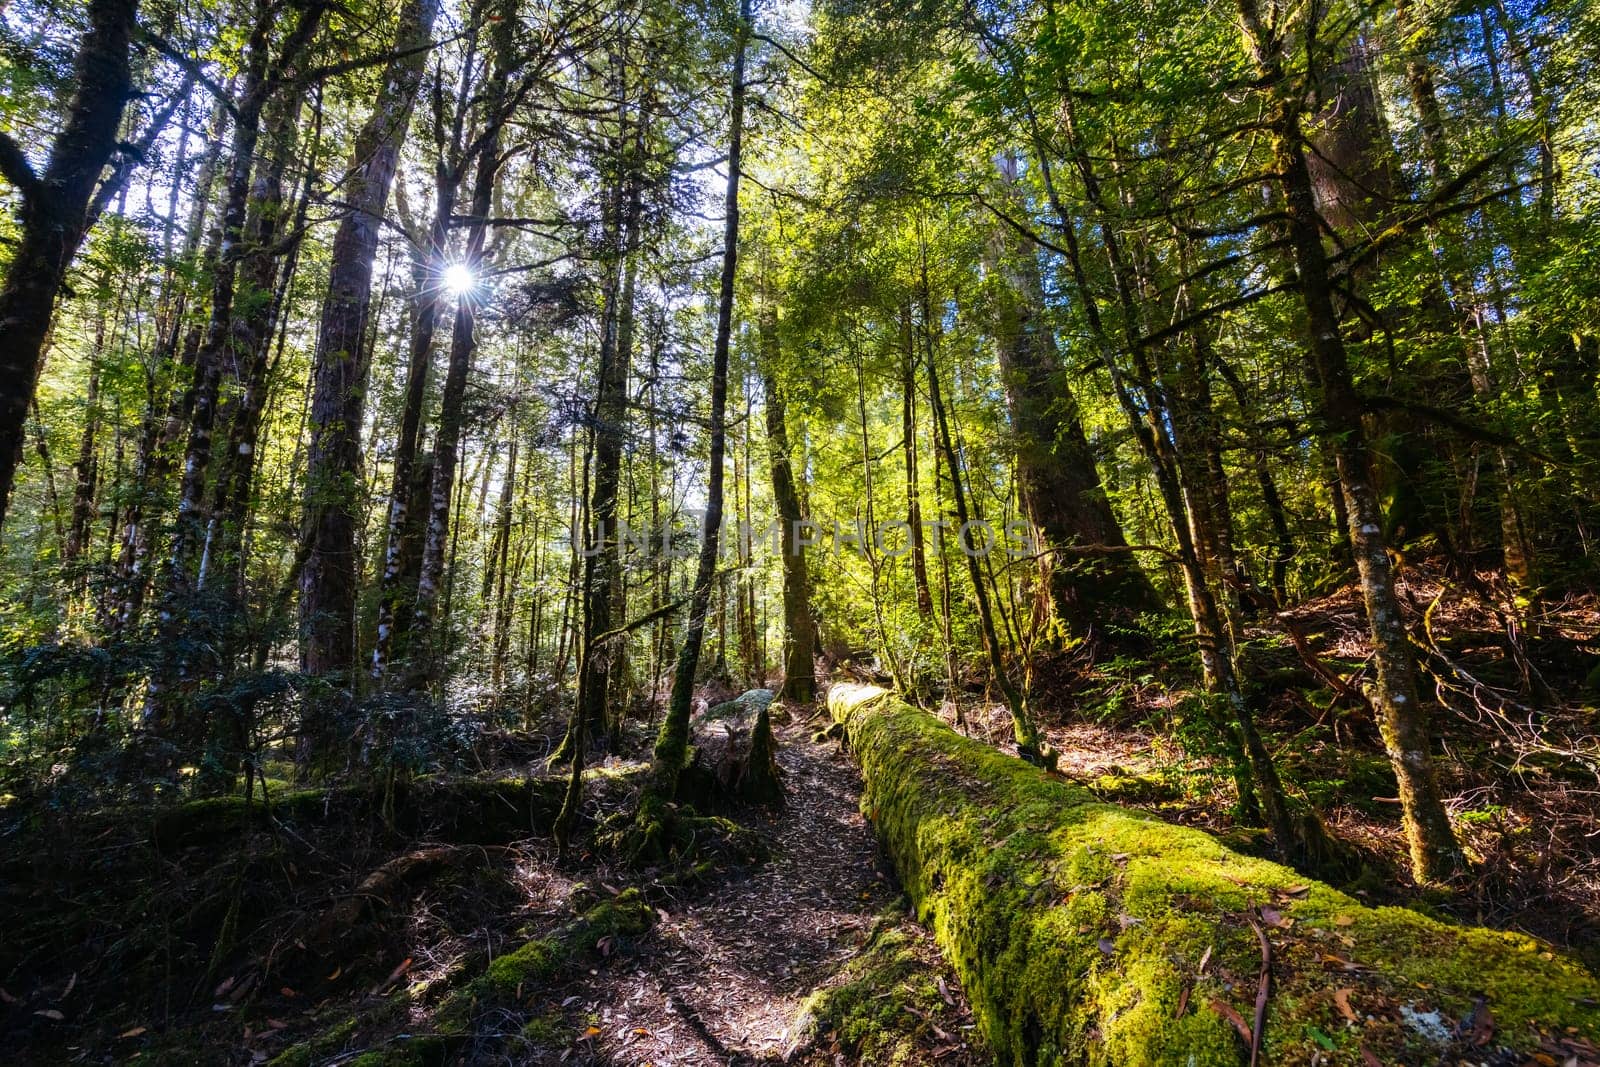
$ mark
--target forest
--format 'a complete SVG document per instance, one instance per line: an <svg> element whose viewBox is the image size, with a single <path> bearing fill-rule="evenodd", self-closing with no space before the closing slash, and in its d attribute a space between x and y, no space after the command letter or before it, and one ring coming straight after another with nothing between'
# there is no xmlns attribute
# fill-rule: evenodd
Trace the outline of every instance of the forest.
<svg viewBox="0 0 1600 1067"><path fill-rule="evenodd" d="M0 0L0 1063L379 1065L1276 1065L1600 1067L1600 8L1573 0Z"/></svg>

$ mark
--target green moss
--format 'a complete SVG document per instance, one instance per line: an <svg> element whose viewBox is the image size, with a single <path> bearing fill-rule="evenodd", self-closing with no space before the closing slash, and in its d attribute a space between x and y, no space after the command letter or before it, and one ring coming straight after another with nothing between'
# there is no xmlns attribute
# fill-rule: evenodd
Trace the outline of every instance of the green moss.
<svg viewBox="0 0 1600 1067"><path fill-rule="evenodd" d="M359 1031L364 1021L371 1021L374 1014L381 1016L389 1013L380 1009L379 1013L371 1013L366 1016L352 1015L340 1018L323 1028L314 1036L289 1047L271 1060L268 1067L309 1067L343 1051ZM395 997L385 1004L400 1002L401 998Z"/></svg>
<svg viewBox="0 0 1600 1067"><path fill-rule="evenodd" d="M637 889L630 889L591 908L581 916L542 937L531 939L516 949L493 960L483 974L446 998L435 1014L435 1029L444 1036L460 1036L467 1032L472 1016L488 1007L513 1003L532 989L555 978L564 968L601 950L601 943L644 933L653 922L654 912Z"/></svg>
<svg viewBox="0 0 1600 1067"><path fill-rule="evenodd" d="M562 1047L567 1041L568 1035L564 1018L558 1013L553 1012L530 1019L524 1026L521 1033L522 1038L531 1044L548 1048Z"/></svg>
<svg viewBox="0 0 1600 1067"><path fill-rule="evenodd" d="M448 1043L437 1037L429 1035L418 1036L400 1035L382 1047L368 1051L347 1062L349 1067L435 1067L447 1062L449 1050Z"/></svg>
<svg viewBox="0 0 1600 1067"><path fill-rule="evenodd" d="M1133 774L1116 774L1108 773L1097 776L1085 784L1100 799L1116 803L1149 804L1173 800L1181 796L1181 790L1165 776L1159 773Z"/></svg>
<svg viewBox="0 0 1600 1067"><path fill-rule="evenodd" d="M265 803L259 794L247 801L242 795L221 796L190 800L157 816L151 830L156 843L162 848L181 848L223 838L262 818L269 812L280 818L300 818L312 815L330 796L327 790L307 789L274 795Z"/></svg>
<svg viewBox="0 0 1600 1067"><path fill-rule="evenodd" d="M923 1062L917 1038L929 1028L928 1017L939 1011L943 1003L925 960L919 955L915 936L903 928L898 914L880 918L862 949L829 985L812 994L802 1006L795 1030L810 1039L835 1034L842 1050L859 1063L905 1067Z"/></svg>
<svg viewBox="0 0 1600 1067"><path fill-rule="evenodd" d="M396 830L411 835L428 832L460 844L491 844L548 832L559 810L565 784L565 778L502 779L437 776L395 785L390 809ZM381 785L359 784L328 789L270 790L264 802L259 792L248 802L242 794L191 800L156 814L151 834L159 847L170 849L205 844L226 838L249 827L263 825L267 814L280 821L311 824L354 818L377 818L387 802ZM590 776L605 788L624 789L639 770L633 767L624 772L604 771Z"/></svg>
<svg viewBox="0 0 1600 1067"><path fill-rule="evenodd" d="M1588 1038L1600 1033L1600 983L1578 965L1525 936L1451 926L1401 908L1373 909L1283 866L1234 852L1209 835L1096 801L1092 793L955 733L942 723L870 687L834 686L829 709L844 726L867 783L863 802L915 906L959 972L981 1027L1001 1064L1237 1064L1240 1040L1210 1002L1221 999L1249 1018L1260 957L1248 920L1251 909L1270 904L1288 923L1273 929L1275 989L1264 1042L1271 1062L1359 1064L1362 1042L1384 1062L1437 1061L1440 1049L1418 1051L1415 1034L1395 1025L1365 1024L1358 1041L1337 1041L1330 1052L1319 1039L1342 1029L1331 1003L1330 967L1356 966L1350 978L1374 1004L1441 1011L1454 1021L1468 1014L1476 994L1487 996L1502 1041L1521 1049L1537 1044L1539 1031L1573 1027Z"/></svg>

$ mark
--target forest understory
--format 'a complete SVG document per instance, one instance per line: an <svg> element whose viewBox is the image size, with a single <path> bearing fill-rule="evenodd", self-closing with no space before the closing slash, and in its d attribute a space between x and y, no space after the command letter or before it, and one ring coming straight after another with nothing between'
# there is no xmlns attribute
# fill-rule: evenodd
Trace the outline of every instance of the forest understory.
<svg viewBox="0 0 1600 1067"><path fill-rule="evenodd" d="M1543 609L1538 659L1542 692L1534 707L1523 697L1517 657L1507 651L1505 630L1494 611L1442 581L1437 560L1402 569L1398 580L1421 646L1435 641L1426 657L1428 683L1440 692L1438 773L1456 825L1475 860L1471 873L1437 893L1411 879L1394 778L1369 709L1357 693L1336 699L1277 628L1253 626L1248 654L1268 714L1262 718L1276 761L1353 854L1332 865L1331 878L1369 902L1419 906L1471 923L1527 932L1577 954L1591 969L1600 966L1600 805L1593 752L1596 653L1600 651L1600 601L1592 594L1573 596ZM1257 827L1238 823L1225 776L1202 744L1184 745L1177 708L1185 694L1165 681L1176 664L1155 657L1078 671L1070 661L1043 666L1035 681L1050 743L1061 752L1060 770L1109 801L1148 810L1166 819L1216 833L1243 851L1274 854ZM1317 661L1357 683L1371 659L1357 592L1349 587L1298 604L1285 614ZM1003 744L1011 728L1003 705L966 708L962 716L978 736ZM939 714L954 723L953 705L945 704Z"/></svg>
<svg viewBox="0 0 1600 1067"><path fill-rule="evenodd" d="M80 806L62 764L54 785L6 795L1 903L11 920L3 954L3 1062L337 1063L984 1064L996 1062L930 929L918 923L861 810L860 776L816 707L780 708L775 733L783 796L775 806L707 799L715 812L662 863L638 864L609 832L633 810L648 772L649 723L629 722L613 754L588 771L581 832L563 856L550 836L568 777L546 762L565 731L558 717L530 729L484 731L470 753L477 772L358 787L296 788L293 761L268 754L250 797ZM1248 654L1275 758L1349 851L1306 874L1334 883L1370 905L1398 905L1466 924L1522 931L1594 968L1600 959L1600 899L1592 769L1582 756L1600 615L1594 598L1575 598L1544 613L1541 655L1549 697L1538 715L1516 701L1516 671L1492 612L1449 593L1424 563L1399 578L1418 631L1439 634L1437 681L1463 712L1440 724L1440 779L1474 868L1445 886L1412 882L1393 780L1368 710L1356 697L1319 706L1307 660L1267 629L1254 630ZM1174 710L1190 693L1163 683L1193 652L1176 643L1166 653L1089 666L1065 656L1038 664L1036 709L1063 776L1108 802L1207 831L1243 854L1277 855L1261 828L1239 821L1218 756L1184 737ZM1371 653L1351 588L1296 605L1292 619L1318 663L1356 677ZM1443 1019L1465 1041L1437 1063L1600 1064L1600 1053L1574 1035L1521 1058L1495 1054L1493 1014ZM976 676L928 705L959 731L1012 752L1011 718ZM697 690L696 736L735 693L724 678ZM1370 998L1343 1022L1355 1033L1401 1007ZM871 663L840 663L839 676L887 680ZM1248 1057L1250 1024L1244 1022L1236 1051Z"/></svg>
<svg viewBox="0 0 1600 1067"><path fill-rule="evenodd" d="M0 0L0 1062L326 1065L729 1064L1050 1067L1600 1067L1600 4L1557 0Z"/></svg>
<svg viewBox="0 0 1600 1067"><path fill-rule="evenodd" d="M278 796L246 822L239 804L117 808L69 818L7 803L5 830L10 847L0 898L11 923L0 966L8 974L0 1062L84 1062L333 1064L355 1062L718 1064L872 1062L984 1064L957 982L927 933L914 924L857 808L859 781L833 740L811 740L819 724L799 718L778 730L786 802L774 810L740 808L662 866L630 865L595 837L594 828L622 812L647 764L613 757L592 772L585 835L561 861L548 833L555 808L527 795L559 797L565 776L522 781L543 764L514 749L486 753L483 774L421 782L395 802L395 822L385 827L373 793ZM551 747L558 737L533 731L514 739L521 746Z"/></svg>

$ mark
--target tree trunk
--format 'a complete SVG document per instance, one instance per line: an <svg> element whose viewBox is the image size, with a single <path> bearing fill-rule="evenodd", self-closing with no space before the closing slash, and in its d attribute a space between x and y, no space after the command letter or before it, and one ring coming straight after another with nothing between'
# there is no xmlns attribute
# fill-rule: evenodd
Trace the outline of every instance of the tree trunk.
<svg viewBox="0 0 1600 1067"><path fill-rule="evenodd" d="M437 650L428 646L445 575L446 546L450 536L452 496L460 457L466 385L477 344L476 319L479 294L471 290L458 295L452 331L450 356L442 389L426 530L410 638L418 663L420 681L435 681L443 661ZM500 131L505 119L503 105L511 60L509 42L497 32L495 71L486 90L486 119L476 160L471 215L462 262L475 279L483 261L487 226L502 161ZM461 492L471 495L469 485Z"/></svg>
<svg viewBox="0 0 1600 1067"><path fill-rule="evenodd" d="M627 412L627 385L631 355L631 326L636 266L632 263L642 203L639 174L617 176L603 209L606 219L606 261L592 433L594 457L588 509L589 529L585 534L583 580L584 615L582 640L589 652L579 661L586 675L579 684L584 699L575 711L589 740L604 733L613 660L623 642L614 640L596 646L597 637L613 629L620 570L619 494ZM612 55L613 89L619 99L619 128L613 143L614 149L630 143L621 56ZM626 323L630 337L620 336Z"/></svg>
<svg viewBox="0 0 1600 1067"><path fill-rule="evenodd" d="M743 139L746 52L751 26L751 0L740 0L735 57L731 80L728 173L724 204L725 220L718 311L712 365L708 485L697 570L667 711L654 750L654 774L659 798L670 799L676 792L678 777L686 761L693 692L716 573L723 504L726 396L739 238L739 192Z"/></svg>
<svg viewBox="0 0 1600 1067"><path fill-rule="evenodd" d="M425 63L426 51L411 51L429 43L439 0L409 0L401 16L395 44L403 51L383 70L381 94L355 141L351 171L343 200L350 206L335 235L330 254L329 280L313 362L314 380L311 404L312 438L307 460L304 527L308 553L300 578L301 665L304 670L342 687L353 687L355 607L358 563L355 544L361 474L359 449L368 374L364 350L374 260L393 177Z"/></svg>
<svg viewBox="0 0 1600 1067"><path fill-rule="evenodd" d="M1162 608L1160 599L1126 547L1126 539L1107 499L1048 325L1041 321L1043 303L1042 286L1031 249L1023 248L1010 231L996 231L988 254L1000 281L993 289L993 330L1015 448L1019 494L1024 512L1040 537L1041 570L1055 617L1073 640L1094 643L1108 640L1107 624L1129 629L1140 614ZM1060 551L1077 547L1107 552L1077 559L1064 558Z"/></svg>
<svg viewBox="0 0 1600 1067"><path fill-rule="evenodd" d="M461 174L459 160L440 165L436 180L435 213L430 229L428 246L414 268L415 300L400 424L394 448L392 476L386 523L386 534L375 641L369 671L375 682L382 681L391 659L410 591L416 589L416 581L407 582L404 548L412 518L410 502L414 494L413 478L421 441L427 383L433 354L433 343L442 307L438 275L445 261L450 217L454 210Z"/></svg>
<svg viewBox="0 0 1600 1067"><path fill-rule="evenodd" d="M241 604L244 578L244 529L247 522L260 428L271 383L271 373L282 353L284 338L278 329L296 269L301 242L296 236L286 250L269 247L305 226L318 144L312 144L302 188L286 210L283 180L288 162L298 151L298 125L302 104L299 94L277 100L267 130L275 145L269 163L256 175L246 229L250 249L241 267L240 298L245 304L233 327L234 368L240 392L224 415L229 427L227 446L219 460L198 584L202 588L214 576L220 576L224 598ZM273 336L278 335L277 356L273 354Z"/></svg>
<svg viewBox="0 0 1600 1067"><path fill-rule="evenodd" d="M909 530L909 545L918 610L926 618L932 616L933 604L926 559L926 546L919 479L916 398L917 361L911 308L908 304L902 311L902 417L903 449L907 502L907 523Z"/></svg>
<svg viewBox="0 0 1600 1067"><path fill-rule="evenodd" d="M84 423L77 460L74 467L75 483L69 529L63 556L63 565L70 570L75 569L88 546L94 514L94 505L98 481L97 438L99 419L100 366L105 344L106 324L103 316L97 327L94 348L90 358L89 374L84 402ZM74 589L82 589L80 578L75 574L69 579Z"/></svg>
<svg viewBox="0 0 1600 1067"><path fill-rule="evenodd" d="M773 497L781 528L779 541L782 556L784 628L783 684L778 694L782 701L806 705L815 701L817 688L814 670L813 624L810 607L810 583L804 547L800 537L804 520L792 470L785 407L774 369L777 359L776 323L764 317L761 324L763 353L766 426Z"/></svg>
<svg viewBox="0 0 1600 1067"><path fill-rule="evenodd" d="M102 171L115 150L125 105L132 93L128 48L136 13L136 0L89 0L86 28L74 61L75 92L67 107L65 125L53 143L43 175L35 174L19 147L8 137L0 137L0 172L21 192L21 232L0 291L0 459L0 525L12 489L57 294L85 233L88 208Z"/></svg>
<svg viewBox="0 0 1600 1067"><path fill-rule="evenodd" d="M222 378L226 367L247 365L264 346L261 320L266 308L251 305L258 295L249 285L266 279L265 291L270 292L273 253L261 247L277 235L281 202L281 164L270 160L252 186L263 112L268 101L282 85L286 71L315 33L323 7L308 7L288 35L275 62L270 61L270 35L275 15L262 3L257 9L257 22L248 47L249 60L242 94L236 109L231 158L224 193L221 222L222 246L212 277L210 319L196 358L194 397L180 485L178 511L168 563L166 602L161 608L169 624L191 588L193 555L201 544L204 525L202 513ZM245 307L236 314L235 305L241 264L247 257ZM279 132L286 136L298 108L287 106Z"/></svg>
<svg viewBox="0 0 1600 1067"><path fill-rule="evenodd" d="M1288 228L1309 330L1308 363L1321 394L1321 413L1331 442L1347 508L1349 529L1373 643L1376 680L1372 695L1389 758L1398 782L1414 876L1423 883L1448 877L1464 862L1443 804L1432 759L1427 715L1419 701L1409 643L1383 534L1383 514L1374 483L1373 459L1332 295L1328 262L1299 115L1292 101L1280 100L1271 116L1278 181L1288 216ZM1255 0L1238 0L1250 56L1265 79L1274 85L1284 77L1282 58L1258 17Z"/></svg>
<svg viewBox="0 0 1600 1067"><path fill-rule="evenodd" d="M1002 691L1012 719L1014 738L1019 756L1031 763L1052 767L1055 755L1043 742L1026 703L1025 695L1010 678L1004 662L1000 638L995 625L987 585L980 566L977 553L968 533L970 517L960 460L953 441L940 384L934 345L928 345L927 369L934 426L949 475L958 526L955 538L957 550L966 558L993 681Z"/></svg>

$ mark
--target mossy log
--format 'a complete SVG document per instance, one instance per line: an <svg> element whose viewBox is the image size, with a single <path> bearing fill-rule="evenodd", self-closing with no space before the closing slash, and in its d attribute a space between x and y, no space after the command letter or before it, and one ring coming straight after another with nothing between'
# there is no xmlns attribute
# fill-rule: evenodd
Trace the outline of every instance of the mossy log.
<svg viewBox="0 0 1600 1067"><path fill-rule="evenodd" d="M631 888L595 905L571 921L494 959L483 974L446 999L435 1015L435 1028L446 1036L466 1033L472 1014L491 1007L517 1002L527 991L558 976L563 970L596 954L609 955L616 940L646 934L655 920L655 911L636 888Z"/></svg>
<svg viewBox="0 0 1600 1067"><path fill-rule="evenodd" d="M315 825L375 817L387 813L397 831L414 836L425 831L456 844L492 844L548 832L561 805L565 778L533 778L481 779L438 776L395 785L387 797L381 783L286 791L250 801L239 795L191 800L156 814L152 826L152 840L161 849L185 848L224 839L252 827L267 825L267 815L280 822Z"/></svg>
<svg viewBox="0 0 1600 1067"><path fill-rule="evenodd" d="M1238 1065L1245 1058L1264 974L1267 989L1259 1062L1275 1064L1437 1064L1500 1062L1596 1062L1593 1042L1600 1033L1600 982L1577 964L1527 936L1450 925L1403 908L1373 908L1281 865L1232 852L1210 835L1099 801L1090 792L959 734L875 686L835 685L827 702L865 776L864 811L875 826L922 921L928 923L962 979L983 1032L1001 1064Z"/></svg>
<svg viewBox="0 0 1600 1067"><path fill-rule="evenodd" d="M460 1046L473 1037L473 1020L484 1012L509 1008L569 970L592 961L595 956L610 955L620 941L646 934L654 922L655 912L637 889L630 888L587 909L572 920L493 959L479 976L444 995L424 1025L378 1040L367 1041L367 1051L356 1055L351 1050L362 1045L362 1031L385 1028L415 1005L427 987L395 993L371 1009L338 1019L325 1030L284 1050L270 1062L270 1067L301 1067L334 1061L372 1067L431 1067L456 1062Z"/></svg>
<svg viewBox="0 0 1600 1067"><path fill-rule="evenodd" d="M903 912L896 909L879 917L863 946L826 985L813 992L802 1005L790 1029L791 1039L781 1059L789 1063L831 1035L836 1039L838 1050L854 1062L882 1067L918 1067L926 1061L928 1039L938 1028L936 1018L951 1002L941 984L935 951L910 926Z"/></svg>

